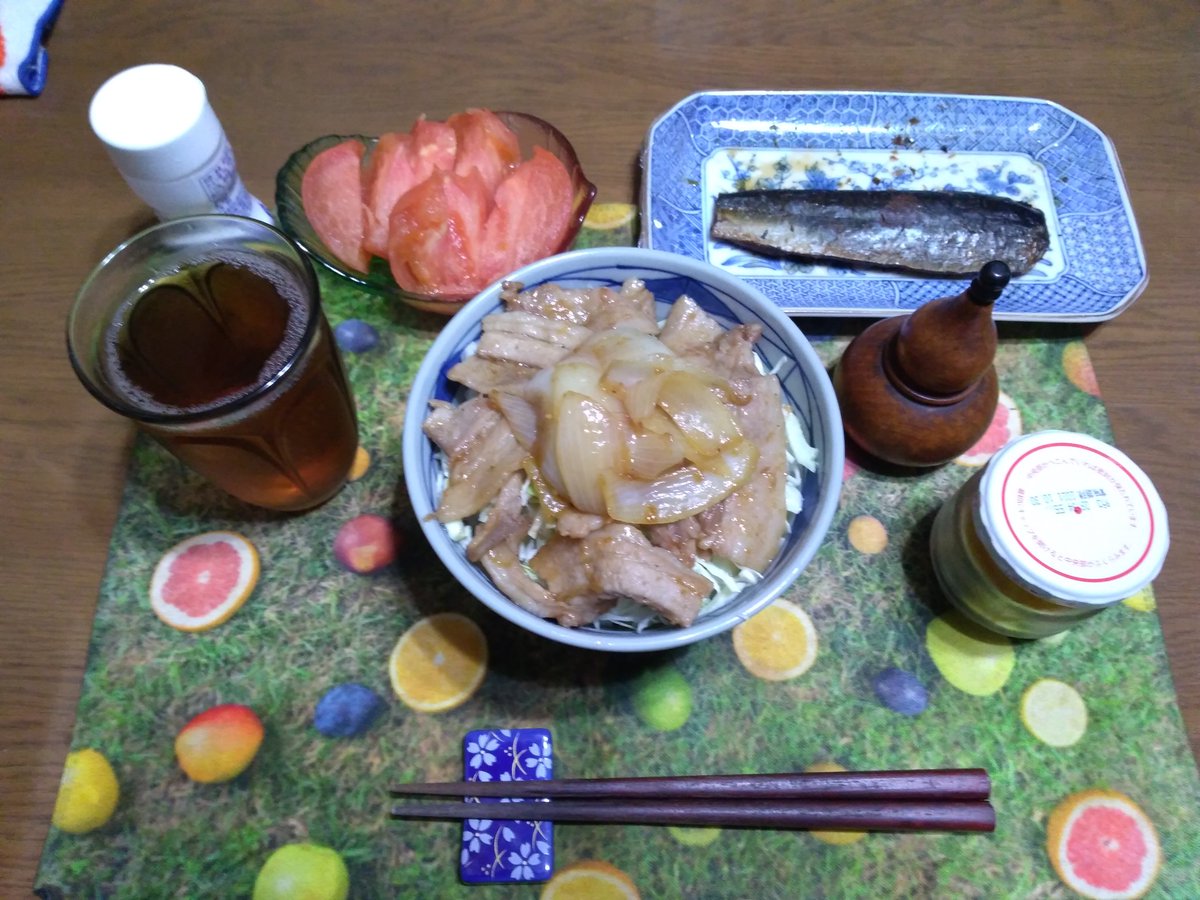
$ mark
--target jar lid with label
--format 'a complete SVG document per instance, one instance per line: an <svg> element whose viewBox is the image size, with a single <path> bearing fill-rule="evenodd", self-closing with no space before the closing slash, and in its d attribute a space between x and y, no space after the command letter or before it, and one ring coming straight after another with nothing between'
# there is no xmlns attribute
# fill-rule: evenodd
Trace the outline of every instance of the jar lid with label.
<svg viewBox="0 0 1200 900"><path fill-rule="evenodd" d="M981 478L976 524L1000 566L1031 591L1071 607L1098 608L1114 604L1147 586L1159 573L1170 542L1166 510L1149 477L1123 452L1091 436L1065 431L1042 431L1013 440L991 458Z"/></svg>

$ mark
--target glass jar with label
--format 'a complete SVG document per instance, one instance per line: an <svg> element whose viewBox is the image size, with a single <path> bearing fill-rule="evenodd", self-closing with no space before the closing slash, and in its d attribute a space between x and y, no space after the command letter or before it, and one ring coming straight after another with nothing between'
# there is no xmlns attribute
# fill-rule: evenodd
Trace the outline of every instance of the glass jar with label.
<svg viewBox="0 0 1200 900"><path fill-rule="evenodd" d="M1021 437L1004 446L938 510L931 537L932 561L939 583L951 602L965 615L992 631L1019 638L1040 638L1059 632L1144 589L1159 573L1168 548L1169 536L1166 509L1148 476L1122 452L1090 436L1064 431L1043 431Z"/></svg>

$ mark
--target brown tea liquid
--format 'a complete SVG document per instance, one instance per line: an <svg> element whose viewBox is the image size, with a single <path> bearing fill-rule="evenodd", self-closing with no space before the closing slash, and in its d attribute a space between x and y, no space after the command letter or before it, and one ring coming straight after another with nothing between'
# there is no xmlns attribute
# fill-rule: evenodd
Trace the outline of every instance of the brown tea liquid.
<svg viewBox="0 0 1200 900"><path fill-rule="evenodd" d="M355 409L329 327L315 302L309 310L303 287L285 267L260 255L251 256L230 252L190 264L144 288L116 318L105 344L105 367L110 385L147 414L141 426L187 464L242 500L276 509L303 509L323 502L341 488L358 446Z"/></svg>

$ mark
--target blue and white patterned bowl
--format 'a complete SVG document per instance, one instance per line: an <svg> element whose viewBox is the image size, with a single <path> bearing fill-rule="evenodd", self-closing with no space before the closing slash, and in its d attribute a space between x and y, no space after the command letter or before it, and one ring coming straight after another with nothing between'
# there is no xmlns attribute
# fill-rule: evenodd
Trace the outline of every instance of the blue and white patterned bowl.
<svg viewBox="0 0 1200 900"><path fill-rule="evenodd" d="M501 283L493 284L452 317L430 349L413 382L404 423L402 447L405 478L414 511L432 547L449 570L467 590L496 613L534 633L565 644L599 650L634 652L678 647L727 631L771 603L794 582L817 551L830 525L840 496L844 451L842 424L837 402L825 368L803 334L771 301L745 282L710 265L674 254L637 248L600 248L569 252L531 264L508 277L529 287L548 282L572 286L618 286L630 278L642 278L658 300L662 317L673 300L685 293L728 327L744 322L762 323L764 332L756 348L769 366L777 366L786 401L792 405L819 455L818 473L806 475L802 486L803 503L784 545L759 582L743 590L733 602L685 628L663 626L636 632L612 626L565 627L522 610L495 588L483 569L467 560L464 550L431 515L438 502L438 468L432 444L421 429L432 399L452 400L458 388L445 375L480 334L482 318L501 309Z"/></svg>

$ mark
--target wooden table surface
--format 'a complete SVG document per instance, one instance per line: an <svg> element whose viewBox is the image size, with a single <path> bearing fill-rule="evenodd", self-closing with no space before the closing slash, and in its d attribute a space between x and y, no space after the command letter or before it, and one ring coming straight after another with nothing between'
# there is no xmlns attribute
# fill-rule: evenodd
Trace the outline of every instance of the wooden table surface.
<svg viewBox="0 0 1200 900"><path fill-rule="evenodd" d="M89 97L108 76L132 64L173 61L204 80L251 191L271 203L275 172L292 150L319 134L404 129L421 112L439 118L471 105L527 110L554 122L572 139L603 200L635 200L640 143L653 119L683 97L705 89L888 90L1027 96L1054 100L1105 130L1118 150L1149 262L1150 285L1134 306L1087 337L1118 444L1147 470L1168 504L1174 541L1155 593L1192 749L1200 747L1200 621L1194 598L1200 579L1200 480L1196 476L1200 413L1195 357L1200 326L1200 168L1195 150L1200 69L1200 5L1176 0L1149 0L1137 4L1036 2L961 4L936 0L815 4L678 0L436 3L359 2L151 3L141 0L67 0L50 39L49 85L39 99L0 99L0 891L18 897L30 890L74 723L97 592L119 503L131 430L80 388L66 360L62 327L74 291L102 255L149 217L119 177L86 123Z"/></svg>

